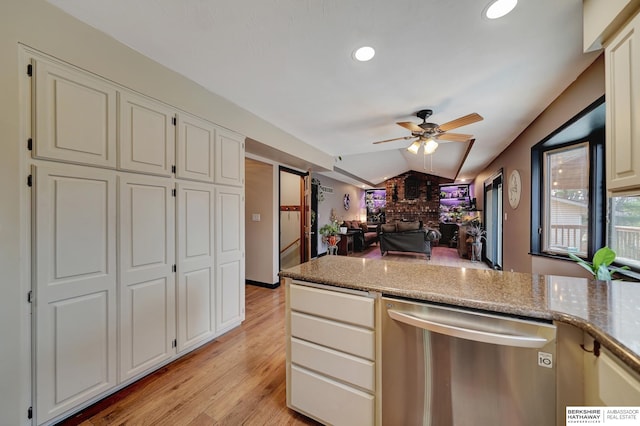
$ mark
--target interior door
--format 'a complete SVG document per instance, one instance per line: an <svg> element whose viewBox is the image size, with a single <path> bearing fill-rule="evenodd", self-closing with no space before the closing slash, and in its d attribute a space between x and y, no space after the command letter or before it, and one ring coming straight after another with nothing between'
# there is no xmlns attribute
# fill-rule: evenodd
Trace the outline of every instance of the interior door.
<svg viewBox="0 0 640 426"><path fill-rule="evenodd" d="M297 265L310 259L311 248L310 231L310 220L311 188L309 174L280 166L279 200L280 226L279 232L280 238L280 269L285 269Z"/></svg>
<svg viewBox="0 0 640 426"><path fill-rule="evenodd" d="M36 401L35 424L43 423L116 386L116 305L116 175L111 171L74 165L53 164L34 167L34 241L35 333Z"/></svg>

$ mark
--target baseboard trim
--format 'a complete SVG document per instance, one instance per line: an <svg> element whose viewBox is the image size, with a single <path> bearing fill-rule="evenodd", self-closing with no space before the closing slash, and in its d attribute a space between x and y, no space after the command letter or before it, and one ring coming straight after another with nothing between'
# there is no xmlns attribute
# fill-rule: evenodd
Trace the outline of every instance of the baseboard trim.
<svg viewBox="0 0 640 426"><path fill-rule="evenodd" d="M250 280L245 280L245 283L251 285L267 288L272 289L274 289L280 286L280 282L279 281L275 283L272 284L261 282Z"/></svg>

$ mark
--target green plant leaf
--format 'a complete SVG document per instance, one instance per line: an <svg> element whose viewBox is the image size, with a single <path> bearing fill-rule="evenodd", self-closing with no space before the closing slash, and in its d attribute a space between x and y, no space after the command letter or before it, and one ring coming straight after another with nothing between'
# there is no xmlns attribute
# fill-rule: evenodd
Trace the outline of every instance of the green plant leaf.
<svg viewBox="0 0 640 426"><path fill-rule="evenodd" d="M601 248L594 254L593 259L593 265L595 269L599 269L601 265L608 266L615 260L616 254L613 250L606 246Z"/></svg>

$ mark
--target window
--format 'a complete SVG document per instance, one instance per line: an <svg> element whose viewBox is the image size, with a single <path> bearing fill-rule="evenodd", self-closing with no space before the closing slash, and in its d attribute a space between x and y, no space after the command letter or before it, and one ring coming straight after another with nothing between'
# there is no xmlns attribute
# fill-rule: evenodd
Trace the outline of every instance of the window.
<svg viewBox="0 0 640 426"><path fill-rule="evenodd" d="M588 255L589 229L588 225L589 217L589 142L583 142L543 152L543 211L544 215L542 220L543 236L542 243L544 252L565 254L570 252L583 256Z"/></svg>
<svg viewBox="0 0 640 426"><path fill-rule="evenodd" d="M604 166L605 138L604 130L605 114L604 98L601 98L571 120L565 125L532 148L532 191L531 250L532 254L566 257L568 252L590 259L597 249L605 245L606 229L606 200Z"/></svg>
<svg viewBox="0 0 640 426"><path fill-rule="evenodd" d="M620 196L609 198L608 245L617 253L616 262L625 265L629 266L635 270L640 269L640 196Z"/></svg>

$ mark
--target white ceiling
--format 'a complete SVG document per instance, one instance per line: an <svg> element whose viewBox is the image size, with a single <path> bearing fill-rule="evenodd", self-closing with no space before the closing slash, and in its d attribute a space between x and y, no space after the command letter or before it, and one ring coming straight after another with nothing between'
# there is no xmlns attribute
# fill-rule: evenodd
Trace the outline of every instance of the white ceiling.
<svg viewBox="0 0 640 426"><path fill-rule="evenodd" d="M336 167L373 184L411 169L454 179L466 150L466 143L442 143L432 158L407 153L408 140L372 145L374 141L410 135L409 131L395 124L398 120L420 122L414 113L427 107L435 111L428 121L441 124L475 111L485 120L453 131L472 134L477 138L457 177L472 178L485 167L596 58L597 54L582 54L582 0L520 0L514 12L494 22L481 16L488 0L138 0L48 0L61 9L149 57L336 158ZM359 63L351 58L354 49L365 44L375 47L377 54L371 62Z"/></svg>

